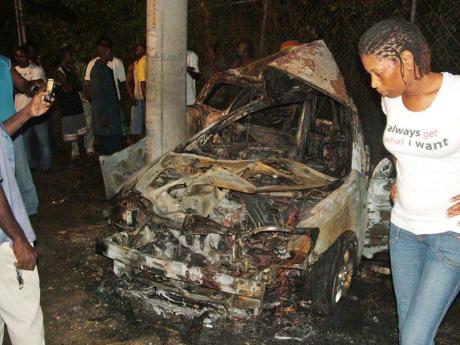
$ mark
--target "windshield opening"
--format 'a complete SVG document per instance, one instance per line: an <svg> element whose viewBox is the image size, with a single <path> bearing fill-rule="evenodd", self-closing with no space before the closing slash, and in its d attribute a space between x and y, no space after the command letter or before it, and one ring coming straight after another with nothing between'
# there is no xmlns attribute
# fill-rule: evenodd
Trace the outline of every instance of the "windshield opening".
<svg viewBox="0 0 460 345"><path fill-rule="evenodd" d="M234 84L221 83L215 86L211 91L204 101L204 104L221 111L228 109L228 108L243 89L242 87Z"/></svg>
<svg viewBox="0 0 460 345"><path fill-rule="evenodd" d="M194 146L193 152L223 159L254 159L267 158L273 156L282 156L286 157L296 149L296 136L300 126L300 116L302 103L293 103L291 104L265 108L242 117L240 119L230 123L226 126L214 133L203 137L198 144Z"/></svg>

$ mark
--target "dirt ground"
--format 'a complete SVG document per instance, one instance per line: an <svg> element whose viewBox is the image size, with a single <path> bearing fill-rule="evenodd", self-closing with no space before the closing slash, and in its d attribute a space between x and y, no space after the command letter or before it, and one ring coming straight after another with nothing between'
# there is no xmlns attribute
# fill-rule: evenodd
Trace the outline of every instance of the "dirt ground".
<svg viewBox="0 0 460 345"><path fill-rule="evenodd" d="M105 226L103 211L107 206L97 159L84 159L77 167L70 167L68 162L61 159L54 173L34 173L40 199L40 221L34 226L38 235L39 265L47 345L105 345L126 344L131 345L152 344L340 344L397 344L395 304L390 277L373 271L369 262L362 263L350 294L344 300L336 315L327 317L320 315L306 300L300 303L284 300L281 316L272 309L265 310L258 318L241 321L221 321L207 327L202 327L202 318L186 322L149 316L107 291L116 283L111 270L113 262L95 254L95 239ZM436 344L449 345L460 344L460 298L457 298L440 329ZM275 335L285 324L294 325L303 337L303 341L285 340L276 340Z"/></svg>

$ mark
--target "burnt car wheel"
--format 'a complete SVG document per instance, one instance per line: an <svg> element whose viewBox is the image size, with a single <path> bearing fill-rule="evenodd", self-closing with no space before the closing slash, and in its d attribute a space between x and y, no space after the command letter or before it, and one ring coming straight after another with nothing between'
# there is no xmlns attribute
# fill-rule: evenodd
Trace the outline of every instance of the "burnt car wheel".
<svg viewBox="0 0 460 345"><path fill-rule="evenodd" d="M318 262L312 266L312 268L308 275L308 291L312 301L316 303L322 312L329 314L335 312L340 301L347 293L350 287L356 272L357 264L357 243L354 235L345 234L340 238L323 254Z"/></svg>

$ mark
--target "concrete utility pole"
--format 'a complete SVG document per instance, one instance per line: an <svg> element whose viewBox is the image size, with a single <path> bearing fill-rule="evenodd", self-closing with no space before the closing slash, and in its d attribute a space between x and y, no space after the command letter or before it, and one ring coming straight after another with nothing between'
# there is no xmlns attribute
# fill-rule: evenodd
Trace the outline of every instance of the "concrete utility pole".
<svg viewBox="0 0 460 345"><path fill-rule="evenodd" d="M417 4L417 0L412 0L411 13L411 22L414 23L415 23L416 15Z"/></svg>
<svg viewBox="0 0 460 345"><path fill-rule="evenodd" d="M23 11L22 0L14 0L15 11L17 30L18 37L18 41L19 45L21 45L27 42L25 25L23 15Z"/></svg>
<svg viewBox="0 0 460 345"><path fill-rule="evenodd" d="M187 40L187 0L147 0L147 56L146 107L146 161L150 162L166 152L172 149L186 138L186 62Z"/></svg>

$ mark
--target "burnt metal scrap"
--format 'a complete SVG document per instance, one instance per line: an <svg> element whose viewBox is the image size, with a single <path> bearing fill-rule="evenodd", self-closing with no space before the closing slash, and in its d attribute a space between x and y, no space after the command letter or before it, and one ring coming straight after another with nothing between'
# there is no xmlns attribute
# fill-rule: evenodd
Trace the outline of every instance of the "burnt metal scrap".
<svg viewBox="0 0 460 345"><path fill-rule="evenodd" d="M301 291L318 291L332 304L337 303L349 287L355 269L363 252L367 225L367 194L369 163L356 111L346 92L341 75L329 51L321 40L273 57L249 70L233 70L228 73L241 85L250 85L252 95L259 95L230 109L228 113L169 153L142 167L138 164L143 148L142 143L124 153L102 159L104 180L112 205L110 220L112 234L97 241L98 252L114 260L115 273L135 281L141 286L139 296L150 296L157 309L162 305L171 303L185 309L198 307L236 315L247 309L258 315L269 295L301 285ZM379 206L371 202L374 214ZM204 92L213 89L209 84Z"/></svg>

